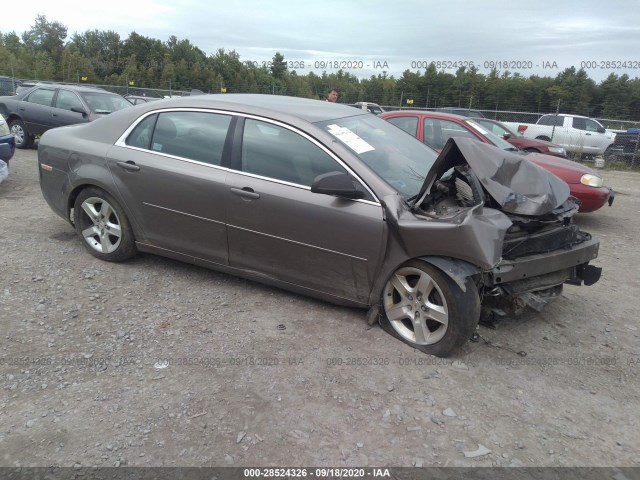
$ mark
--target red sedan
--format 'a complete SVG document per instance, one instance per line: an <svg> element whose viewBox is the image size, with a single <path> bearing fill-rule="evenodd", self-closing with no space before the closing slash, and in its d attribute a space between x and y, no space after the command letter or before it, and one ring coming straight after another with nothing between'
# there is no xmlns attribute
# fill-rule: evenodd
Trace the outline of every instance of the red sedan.
<svg viewBox="0 0 640 480"><path fill-rule="evenodd" d="M437 151L441 150L449 138L462 136L475 139L508 151L518 151L518 149L481 125L473 119L457 115L437 112L402 110L384 113L379 116L406 131ZM616 193L610 188L605 186L602 178L596 171L583 165L563 158L537 153L526 153L529 160L559 177L569 185L571 195L579 199L580 203L579 211L585 213L597 210L607 203L611 205Z"/></svg>
<svg viewBox="0 0 640 480"><path fill-rule="evenodd" d="M541 153L566 158L567 154L563 147L548 141L528 138L515 133L503 124L495 120L484 118L472 118L479 124L487 130L502 138L518 149L530 152Z"/></svg>

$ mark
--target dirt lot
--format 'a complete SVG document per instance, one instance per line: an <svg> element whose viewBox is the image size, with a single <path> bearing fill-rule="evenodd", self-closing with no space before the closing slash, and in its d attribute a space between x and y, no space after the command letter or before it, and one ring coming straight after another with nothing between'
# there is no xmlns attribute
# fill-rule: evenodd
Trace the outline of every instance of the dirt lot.
<svg viewBox="0 0 640 480"><path fill-rule="evenodd" d="M638 241L640 234L640 173L605 172L606 179L618 193L614 207L577 217L578 224L601 239L600 255L595 264L604 268L602 281L591 287L566 286L563 296L543 312L502 321L496 329L479 328L480 342L467 344L455 358L444 360L421 354L366 323L364 311L338 307L226 275L146 254L123 264L104 263L87 254L70 226L51 212L39 190L35 150L19 151L12 161L10 178L0 185L0 389L0 466L400 466L640 466L639 376L640 370L640 295Z"/></svg>

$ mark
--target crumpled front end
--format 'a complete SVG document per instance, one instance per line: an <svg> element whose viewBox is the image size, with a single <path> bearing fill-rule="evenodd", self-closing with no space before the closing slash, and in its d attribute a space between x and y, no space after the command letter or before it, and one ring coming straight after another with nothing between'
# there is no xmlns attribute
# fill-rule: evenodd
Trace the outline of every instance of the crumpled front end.
<svg viewBox="0 0 640 480"><path fill-rule="evenodd" d="M475 276L485 316L491 316L518 313L526 307L539 311L562 291L563 283L592 285L600 279L601 269L588 264L598 256L599 242L572 223L572 217L578 210L578 204L569 194L569 188L563 181L520 156L466 139L451 139L438 159L412 209L413 214L436 224L443 221L467 217L464 212L475 211L471 225L481 224L484 213L495 235L479 235L474 238L454 235L450 237L450 248L462 248L459 255L449 255L467 261L480 268L482 273ZM442 256L441 238L435 253ZM493 264L487 265L492 250L495 254ZM464 242L477 243L475 249ZM479 251L488 254L480 259ZM468 255L473 252L475 261Z"/></svg>

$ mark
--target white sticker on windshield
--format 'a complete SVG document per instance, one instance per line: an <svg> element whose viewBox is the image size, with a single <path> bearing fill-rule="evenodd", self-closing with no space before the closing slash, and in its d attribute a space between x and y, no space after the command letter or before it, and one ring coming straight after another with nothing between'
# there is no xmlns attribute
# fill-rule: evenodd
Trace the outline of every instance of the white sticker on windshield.
<svg viewBox="0 0 640 480"><path fill-rule="evenodd" d="M343 127L333 124L328 126L329 133L330 133L349 147L359 154L375 150L375 148L346 127Z"/></svg>

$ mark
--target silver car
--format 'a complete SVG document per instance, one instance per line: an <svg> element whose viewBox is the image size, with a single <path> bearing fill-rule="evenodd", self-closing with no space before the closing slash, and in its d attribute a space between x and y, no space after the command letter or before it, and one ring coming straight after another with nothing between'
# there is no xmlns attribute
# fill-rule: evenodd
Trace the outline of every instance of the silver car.
<svg viewBox="0 0 640 480"><path fill-rule="evenodd" d="M442 357L450 354L473 334L481 314L492 315L531 307L538 310L560 293L563 283L594 284L601 271L588 263L597 257L599 242L571 223L577 206L564 182L521 157L465 138L450 140L440 155L388 122L345 105L283 96L231 94L194 96L159 101L115 112L90 124L52 129L42 136L38 151L41 191L53 210L73 225L89 253L106 261L124 261L140 251L150 252L256 280L336 303L367 308L369 322L379 321L386 331L419 350Z"/></svg>

